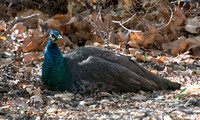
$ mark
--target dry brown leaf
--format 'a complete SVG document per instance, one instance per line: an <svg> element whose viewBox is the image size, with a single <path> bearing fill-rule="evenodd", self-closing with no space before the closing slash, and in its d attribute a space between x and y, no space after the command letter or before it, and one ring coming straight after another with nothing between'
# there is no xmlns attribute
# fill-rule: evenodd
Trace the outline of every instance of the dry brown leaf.
<svg viewBox="0 0 200 120"><path fill-rule="evenodd" d="M75 22L76 22L76 17L71 17L70 20L65 24L71 24Z"/></svg>
<svg viewBox="0 0 200 120"><path fill-rule="evenodd" d="M14 99L14 103L17 104L17 105L22 107L27 110L29 106L28 105L25 101L26 100L22 98L18 98L18 97Z"/></svg>
<svg viewBox="0 0 200 120"><path fill-rule="evenodd" d="M174 56L177 56L175 55L182 53L187 47L187 43L186 45L185 41L181 41L176 44L180 44L176 47L175 47L171 50L171 54Z"/></svg>
<svg viewBox="0 0 200 120"><path fill-rule="evenodd" d="M33 100L34 103L37 103L38 102L42 104L44 103L43 98L42 100L41 96L35 95L33 96L29 99Z"/></svg>
<svg viewBox="0 0 200 120"><path fill-rule="evenodd" d="M175 26L179 26L185 23L186 19L185 15L184 15L182 10L180 8L176 7L175 9L174 16L174 20L175 18L174 23L177 25Z"/></svg>
<svg viewBox="0 0 200 120"><path fill-rule="evenodd" d="M155 58L151 58L150 60L151 62L156 63L158 60Z"/></svg>
<svg viewBox="0 0 200 120"><path fill-rule="evenodd" d="M127 43L130 47L135 48L140 48L140 45L137 43L142 43L143 42L141 35L136 33L131 33L130 36L131 40ZM142 42L141 41L142 39Z"/></svg>
<svg viewBox="0 0 200 120"><path fill-rule="evenodd" d="M6 22L2 20L0 20L0 31L3 32L6 30Z"/></svg>
<svg viewBox="0 0 200 120"><path fill-rule="evenodd" d="M17 83L20 87L24 87L22 86L26 85L30 83L30 81L25 81L23 82L19 82Z"/></svg>
<svg viewBox="0 0 200 120"><path fill-rule="evenodd" d="M144 47L148 48L151 43L152 45L155 40L155 36L157 36L155 34L151 34L150 36L146 38L144 44L143 42Z"/></svg>
<svg viewBox="0 0 200 120"><path fill-rule="evenodd" d="M136 39L136 35L133 33L130 34L131 41L135 41Z"/></svg>
<svg viewBox="0 0 200 120"><path fill-rule="evenodd" d="M116 34L115 33L115 37L119 40L117 41L124 42L128 41L129 36L126 32L126 34L120 31Z"/></svg>
<svg viewBox="0 0 200 120"><path fill-rule="evenodd" d="M166 56L162 56L158 58L160 60L164 62L167 61L169 61L169 58L165 57Z"/></svg>
<svg viewBox="0 0 200 120"><path fill-rule="evenodd" d="M44 23L48 23L46 24L50 27L48 28L55 30L60 31L60 28L62 24L61 25L60 21L52 18L50 19L49 19Z"/></svg>
<svg viewBox="0 0 200 120"><path fill-rule="evenodd" d="M184 61L188 64L194 64L195 60L190 58L188 59L187 59Z"/></svg>
<svg viewBox="0 0 200 120"><path fill-rule="evenodd" d="M31 37L26 38L23 43L22 48L23 52L26 52L38 50L44 50L46 45L48 43L46 42L45 42L46 44L42 44L45 43L43 42L44 40L47 36L47 34L45 34L42 32L34 30L33 30L28 33L34 35Z"/></svg>
<svg viewBox="0 0 200 120"><path fill-rule="evenodd" d="M104 22L104 26L109 27L111 17L109 13L108 15L107 13L106 18Z"/></svg>
<svg viewBox="0 0 200 120"><path fill-rule="evenodd" d="M162 64L164 63L164 61L160 59L159 60L158 58L157 63Z"/></svg>
<svg viewBox="0 0 200 120"><path fill-rule="evenodd" d="M156 75L158 75L158 71L156 70L152 70L151 72Z"/></svg>
<svg viewBox="0 0 200 120"><path fill-rule="evenodd" d="M141 100L146 100L148 98L146 96L137 94L138 95L131 97L132 100L143 101Z"/></svg>
<svg viewBox="0 0 200 120"><path fill-rule="evenodd" d="M130 41L127 43L130 47L135 48L140 48L140 45L139 47L137 40L136 42L137 37L140 38L140 36L135 33L131 33L130 36Z"/></svg>
<svg viewBox="0 0 200 120"><path fill-rule="evenodd" d="M133 48L129 48L129 53L134 56L135 56L135 54L137 51L137 49Z"/></svg>
<svg viewBox="0 0 200 120"><path fill-rule="evenodd" d="M100 37L97 36L96 38L96 42L100 43L101 44L105 43L104 42L104 40Z"/></svg>
<svg viewBox="0 0 200 120"><path fill-rule="evenodd" d="M68 21L66 20L70 20L68 19L72 16L67 14L62 15L64 14L57 14L55 15L51 18L59 21L61 21L59 22L63 24L63 22L66 23Z"/></svg>
<svg viewBox="0 0 200 120"><path fill-rule="evenodd" d="M130 7L129 6L125 4L124 6L123 6L128 13L132 14L130 11Z"/></svg>
<svg viewBox="0 0 200 120"><path fill-rule="evenodd" d="M185 40L185 41L188 46L188 50L189 50L198 46L200 46L200 36L196 36L198 37L189 38Z"/></svg>
<svg viewBox="0 0 200 120"><path fill-rule="evenodd" d="M61 14L57 14L55 15L51 18L46 21L45 21L50 29L59 31L61 34L62 35L64 31L65 33L66 29L70 29L71 31L71 28L66 28L71 26L68 26L68 24L71 24L75 22L76 20L76 18L74 17L70 17L72 16L67 14L63 15Z"/></svg>
<svg viewBox="0 0 200 120"><path fill-rule="evenodd" d="M144 56L143 55L144 51L140 49L136 48L129 48L129 51L132 56L136 56L136 59L138 56L139 60L143 60L141 59L145 60ZM142 56L142 59L139 58Z"/></svg>
<svg viewBox="0 0 200 120"><path fill-rule="evenodd" d="M17 13L17 17L18 16L26 17L29 16L33 14L39 14L39 16L37 18L41 19L45 21L49 19L49 15L48 14L44 14L44 13L38 10L29 9L27 10L20 11Z"/></svg>
<svg viewBox="0 0 200 120"><path fill-rule="evenodd" d="M156 29L151 29L149 32L152 34L158 34L160 32Z"/></svg>
<svg viewBox="0 0 200 120"><path fill-rule="evenodd" d="M106 92L100 92L100 96L103 97L108 97L112 96L110 93Z"/></svg>
<svg viewBox="0 0 200 120"><path fill-rule="evenodd" d="M39 52L28 52L30 53L25 53L24 56L24 62L26 63L30 63L32 61L37 59L38 53Z"/></svg>
<svg viewBox="0 0 200 120"><path fill-rule="evenodd" d="M11 30L11 32L15 32L15 34L19 34L24 32L28 30L27 29L25 25L23 24L25 23L20 23L22 22L15 24L15 25Z"/></svg>
<svg viewBox="0 0 200 120"><path fill-rule="evenodd" d="M94 22L95 24L96 22L97 28L101 31L102 31L104 27L103 23L100 17L100 15L99 17L95 11L93 11L92 14L92 19Z"/></svg>
<svg viewBox="0 0 200 120"><path fill-rule="evenodd" d="M162 44L162 49L166 51L170 51L173 56L177 56L176 55L181 53L187 48L186 39L186 38L182 36L183 37L181 37L177 40L173 42L166 43Z"/></svg>
<svg viewBox="0 0 200 120"><path fill-rule="evenodd" d="M141 53L136 53L136 58L139 60L145 61L145 59L144 55L140 54Z"/></svg>
<svg viewBox="0 0 200 120"><path fill-rule="evenodd" d="M139 46L138 43L135 41L130 41L127 43L130 47L135 48L140 48L140 44Z"/></svg>
<svg viewBox="0 0 200 120"><path fill-rule="evenodd" d="M109 26L111 18L110 19L110 14L107 14L104 22L103 22L101 17L99 14L98 16L96 12L92 12L92 19L96 25L98 30L102 33L100 34L104 34L109 32Z"/></svg>
<svg viewBox="0 0 200 120"><path fill-rule="evenodd" d="M41 93L42 93L41 89L39 87L36 89L31 91L31 95L36 95L40 97L42 97Z"/></svg>
<svg viewBox="0 0 200 120"><path fill-rule="evenodd" d="M73 5L72 6L70 1L68 1L68 5L67 8L70 14L71 15L72 15Z"/></svg>
<svg viewBox="0 0 200 120"><path fill-rule="evenodd" d="M143 45L144 41L145 41L144 34L145 33L142 32L138 33L134 33L136 39L135 39L139 45Z"/></svg>
<svg viewBox="0 0 200 120"><path fill-rule="evenodd" d="M140 32L142 33L131 33L130 35L131 41L136 41L139 45L143 45L144 39L143 35L144 37L144 33Z"/></svg>
<svg viewBox="0 0 200 120"><path fill-rule="evenodd" d="M143 44L144 46L144 47L148 48L149 46L149 45L153 44L157 35L158 33L159 35L159 31L156 29L151 29L149 32L152 34L146 38Z"/></svg>
<svg viewBox="0 0 200 120"><path fill-rule="evenodd" d="M164 36L159 33L157 33L155 37L155 45L159 48L161 48L163 43L167 42L166 41Z"/></svg>
<svg viewBox="0 0 200 120"><path fill-rule="evenodd" d="M155 69L151 67L147 69L149 70L150 71L154 70Z"/></svg>
<svg viewBox="0 0 200 120"><path fill-rule="evenodd" d="M92 12L92 19L94 23L97 23L97 13L96 12Z"/></svg>
<svg viewBox="0 0 200 120"><path fill-rule="evenodd" d="M185 28L188 32L193 33L200 34L200 33L197 33L200 32L199 30L198 32L197 32L197 28L200 28L200 20L196 18L188 18L187 21Z"/></svg>
<svg viewBox="0 0 200 120"><path fill-rule="evenodd" d="M0 39L3 40L7 40L7 38L3 36L0 36Z"/></svg>
<svg viewBox="0 0 200 120"><path fill-rule="evenodd" d="M74 94L72 93L67 92L65 93L59 94L55 94L54 97L59 97L66 101L71 101L73 98Z"/></svg>
<svg viewBox="0 0 200 120"><path fill-rule="evenodd" d="M162 58L162 57L158 58L151 58L150 61L154 63L156 63L163 64L164 62Z"/></svg>
<svg viewBox="0 0 200 120"><path fill-rule="evenodd" d="M165 8L162 7L160 8L158 9L160 10L158 10L160 14L162 14L164 18L168 21L170 20L170 16L167 12L166 8L164 7Z"/></svg>

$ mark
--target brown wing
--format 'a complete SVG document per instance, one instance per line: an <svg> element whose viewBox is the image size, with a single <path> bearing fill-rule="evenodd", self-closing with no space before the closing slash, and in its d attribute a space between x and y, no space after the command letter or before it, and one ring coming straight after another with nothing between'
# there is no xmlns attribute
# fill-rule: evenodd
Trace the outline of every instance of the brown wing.
<svg viewBox="0 0 200 120"><path fill-rule="evenodd" d="M92 74L97 76L92 76L94 80L97 77L99 77L99 81L103 81L107 78L109 78L108 83L111 81L117 81L114 85L118 84L122 85L122 83L126 83L129 80L133 80L138 82L143 85L135 86L135 91L139 90L145 90L149 89L153 90L162 89L172 89L172 90L180 88L180 84L172 82L171 82L152 73L141 66L136 62L129 59L128 57L118 54L112 52L104 49L94 48L89 47L87 48L82 48L77 50L73 50L69 52L65 56L70 70L73 70L72 73L76 73L77 69L82 70L86 70L87 73L86 73L82 71L82 74L86 75L85 76L81 75L81 76L78 80L78 77L73 80L77 81L83 77L87 78L93 72L101 72L99 73L94 73ZM88 60L89 62L85 65L80 66L79 64L82 63ZM119 79L115 80L117 79L115 78L121 78ZM124 78L129 78L128 80ZM106 76L107 77L102 77L102 76ZM150 86L146 86L149 85L150 83ZM91 80L86 80L89 81Z"/></svg>
<svg viewBox="0 0 200 120"><path fill-rule="evenodd" d="M146 90L144 91L154 90L158 90L158 86L152 81L138 75L125 67L118 64L107 61L98 57L93 56L89 56L88 58L80 62L79 62L71 68L71 72L73 81L73 85L71 91L76 92L80 92L93 91L98 89L102 91L129 91L136 92L140 90Z"/></svg>

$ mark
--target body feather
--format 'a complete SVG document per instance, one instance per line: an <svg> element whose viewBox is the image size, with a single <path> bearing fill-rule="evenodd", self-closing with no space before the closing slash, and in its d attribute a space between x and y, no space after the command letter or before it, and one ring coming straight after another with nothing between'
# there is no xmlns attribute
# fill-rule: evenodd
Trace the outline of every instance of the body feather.
<svg viewBox="0 0 200 120"><path fill-rule="evenodd" d="M131 60L127 57L119 54L114 53L105 49L96 48L88 47L70 51L63 57L59 48L55 42L49 41L45 51L45 55L43 64L42 69L42 81L46 88L51 90L62 91L68 90L69 92L82 93L98 91L105 91L112 92L110 91L127 92L136 92L140 90L148 91L159 90L171 90L180 89L180 84L170 81L155 75L141 66L136 62Z"/></svg>

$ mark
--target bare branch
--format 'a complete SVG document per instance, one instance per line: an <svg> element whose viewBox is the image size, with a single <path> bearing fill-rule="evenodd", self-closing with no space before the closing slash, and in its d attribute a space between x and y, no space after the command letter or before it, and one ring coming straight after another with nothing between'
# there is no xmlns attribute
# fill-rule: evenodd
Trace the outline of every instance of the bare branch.
<svg viewBox="0 0 200 120"><path fill-rule="evenodd" d="M124 24L126 23L134 17L135 17L136 14L133 14L135 15L131 15L133 16L131 17L125 21L121 23Z"/></svg>
<svg viewBox="0 0 200 120"><path fill-rule="evenodd" d="M123 25L124 24L119 21L116 21L112 20L113 23L118 23L121 27L130 32L141 32L143 31L135 30L131 30L127 28Z"/></svg>
<svg viewBox="0 0 200 120"><path fill-rule="evenodd" d="M37 17L40 15L38 14L34 14L26 17L18 17L11 23L9 27L5 32L0 35L3 36L7 35L8 32L12 29L14 25L20 22L22 22L26 20L32 18Z"/></svg>
<svg viewBox="0 0 200 120"><path fill-rule="evenodd" d="M166 25L162 27L158 28L158 30L162 29L168 26L172 20L173 16L173 12L171 8L170 7L171 14L170 19Z"/></svg>
<svg viewBox="0 0 200 120"><path fill-rule="evenodd" d="M135 17L136 14L134 14L134 15L125 21L124 22L118 21L116 21L112 20L113 23L118 23L121 27L129 32L141 32L143 31L135 30L131 30L125 27L123 24L127 23L129 21L134 17Z"/></svg>

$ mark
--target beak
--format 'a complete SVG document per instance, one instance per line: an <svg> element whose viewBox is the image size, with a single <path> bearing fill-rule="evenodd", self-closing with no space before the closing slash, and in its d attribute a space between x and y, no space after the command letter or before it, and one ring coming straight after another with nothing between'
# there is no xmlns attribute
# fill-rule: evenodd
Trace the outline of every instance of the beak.
<svg viewBox="0 0 200 120"><path fill-rule="evenodd" d="M58 37L58 41L60 39L64 39L63 38L60 34Z"/></svg>

